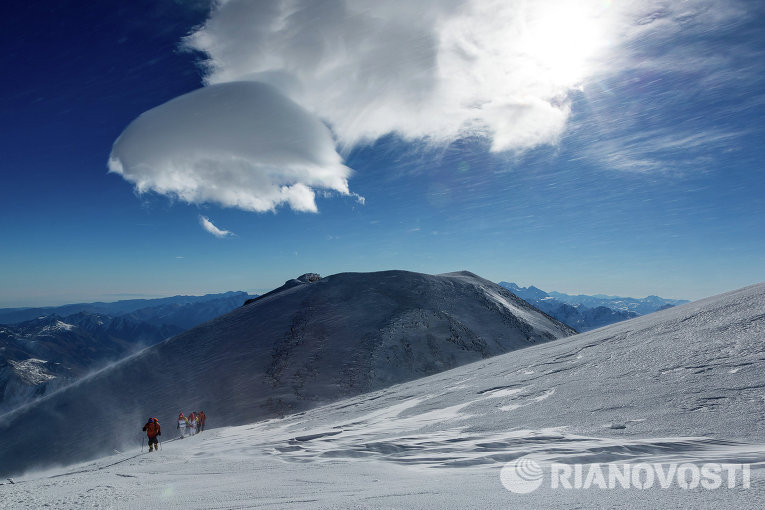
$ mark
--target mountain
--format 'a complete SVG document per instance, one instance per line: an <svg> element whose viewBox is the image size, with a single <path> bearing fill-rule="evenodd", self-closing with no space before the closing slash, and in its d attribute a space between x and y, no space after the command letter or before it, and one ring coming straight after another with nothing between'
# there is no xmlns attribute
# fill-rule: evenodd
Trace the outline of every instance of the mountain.
<svg viewBox="0 0 765 510"><path fill-rule="evenodd" d="M591 308L580 305L572 305L558 302L551 298L539 301L531 301L532 304L541 310L580 332L584 332L601 327L632 318L637 317L637 313L620 310L616 310L602 306Z"/></svg>
<svg viewBox="0 0 765 510"><path fill-rule="evenodd" d="M581 332L587 331L618 322L689 302L685 300L666 299L655 296L639 299L600 295L592 296L581 295L573 296L556 292L545 292L533 286L527 288L521 287L514 283L500 282L499 285L509 290L515 294L551 316Z"/></svg>
<svg viewBox="0 0 765 510"><path fill-rule="evenodd" d="M200 435L175 442L173 426L166 427L160 453L140 453L138 430L148 414L136 416L135 443L122 453L88 463L22 477L1 487L2 497L16 508L103 506L119 508L164 507L228 508L272 507L281 508L540 508L760 508L765 497L765 428L762 393L765 386L765 283L618 323L598 330L537 345L274 420L240 426L209 429ZM582 467L581 485L596 468L608 474L610 465L642 475L637 480L647 485L647 470L661 468L671 483L664 489L657 474L646 489L627 477L628 486L599 487L593 478L591 488L552 488L552 462L569 468L569 483L576 483L575 467ZM524 495L511 492L503 485L505 469L527 459L538 463L540 487ZM2 456L7 444L25 440L21 433L7 439L5 430L0 436ZM750 465L748 488L741 466ZM107 432L97 428L87 435L94 437ZM720 472L720 467L740 466L737 470ZM707 470L700 480L692 477Z"/></svg>
<svg viewBox="0 0 765 510"><path fill-rule="evenodd" d="M375 273L343 273L320 279L305 276L228 314L173 337L36 402L5 415L0 422L0 471L7 473L55 462L83 460L131 445L136 423L143 423L148 415L157 416L163 424L172 424L180 410L205 409L217 425L234 425L304 410L345 397L379 389L531 345L547 342L572 334L573 330L542 313L497 285L467 272L435 276L399 271ZM61 437L82 438L81 418L86 420L89 432L81 441L61 441Z"/></svg>
<svg viewBox="0 0 765 510"><path fill-rule="evenodd" d="M177 326L157 326L125 317L112 317L100 314L81 313L66 317L53 315L13 325L0 325L0 414L7 412L18 406L45 395L75 381L88 373L183 331Z"/></svg>
<svg viewBox="0 0 765 510"><path fill-rule="evenodd" d="M164 325L173 325L185 330L229 312L241 306L244 302L252 297L248 293L240 291L220 294L210 294L203 296L178 296L167 302L162 300L126 313L122 316L157 326ZM191 301L186 300L193 297Z"/></svg>
<svg viewBox="0 0 765 510"><path fill-rule="evenodd" d="M116 316L135 314L137 319L156 324L175 325L187 329L227 312L240 305L250 297L246 292L230 292L197 296L175 296L166 298L122 300L114 302L102 302L71 304L55 307L23 308L8 308L0 309L0 324L13 324L51 315L56 315L64 317L83 312L93 314Z"/></svg>
<svg viewBox="0 0 765 510"><path fill-rule="evenodd" d="M580 305L592 308L600 306L622 311L633 312L639 315L645 315L657 311L689 302L688 300L668 299L652 295L645 298L636 298L613 296L609 296L600 294L592 296L582 295L578 295L574 296L557 292L550 292L549 296L554 298L562 302L573 305Z"/></svg>
<svg viewBox="0 0 765 510"><path fill-rule="evenodd" d="M547 293L533 286L529 286L528 288L520 287L514 283L500 282L499 285L506 288L523 299L530 301L542 300L550 297Z"/></svg>
<svg viewBox="0 0 765 510"><path fill-rule="evenodd" d="M12 319L35 317L19 323L0 325L0 414L69 384L86 374L190 328L241 306L250 296L242 291L200 296L179 296L162 299L68 305L54 308L19 310L0 310L0 316ZM53 312L77 312L64 316Z"/></svg>

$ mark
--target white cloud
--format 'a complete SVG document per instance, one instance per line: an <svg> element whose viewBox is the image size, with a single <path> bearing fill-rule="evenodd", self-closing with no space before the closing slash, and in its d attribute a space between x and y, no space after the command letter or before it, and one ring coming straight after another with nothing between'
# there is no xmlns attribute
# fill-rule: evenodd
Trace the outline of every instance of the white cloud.
<svg viewBox="0 0 765 510"><path fill-rule="evenodd" d="M258 2L231 0L221 2L206 24L187 39L188 47L207 53L208 84L251 79L269 82L329 124L343 148L393 132L407 139L425 138L439 143L475 133L491 136L493 150L523 149L556 141L565 128L570 109L565 94L586 76L591 58L607 43L608 15L601 0L585 0L574 4L563 0L533 2L428 0L404 1L353 0Z"/></svg>
<svg viewBox="0 0 765 510"><path fill-rule="evenodd" d="M204 230L215 236L219 238L233 236L236 235L227 230L223 230L216 227L207 217L199 215L199 219L200 223Z"/></svg>
<svg viewBox="0 0 765 510"><path fill-rule="evenodd" d="M590 86L584 87L583 104L587 111L568 127L578 141L577 153L599 166L617 170L644 173L685 173L717 170L720 155L737 151L748 133L746 123L739 122L749 109L765 100L765 94L760 92L761 74L753 63L761 62L765 56L761 48L751 44L751 39L743 29L751 13L746 13L747 3L689 0L682 2L653 1L625 3L617 21L621 28L620 51L612 52L609 66L602 67Z"/></svg>
<svg viewBox="0 0 765 510"><path fill-rule="evenodd" d="M361 205L365 205L365 201L366 201L365 197L362 196L356 193L351 193L351 195L355 198L356 202L360 204Z"/></svg>
<svg viewBox="0 0 765 510"><path fill-rule="evenodd" d="M584 153L613 169L635 172L684 171L690 170L696 173L716 168L714 156L726 152L739 151L738 140L747 133L740 131L723 131L712 128L698 132L688 129L670 128L654 130L638 136L618 136L585 149Z"/></svg>
<svg viewBox="0 0 765 510"><path fill-rule="evenodd" d="M348 189L351 172L338 153L393 132L406 139L443 143L474 134L490 138L492 151L521 151L545 144L556 144L571 124L570 92L596 80L624 72L639 74L691 69L708 77L707 83L735 78L732 73L714 72L732 58L693 44L697 36L742 16L740 3L697 0L676 3L662 1L544 0L533 1L487 0L287 0L278 1L220 0L206 23L186 39L185 45L206 54L206 87L149 110L129 125L114 144L108 168L133 183L139 193L152 191L195 204L212 203L261 213L286 205L297 211L317 212L315 193L350 195L363 205L364 199ZM642 120L644 104L623 95L612 102L618 110L605 112L615 120L599 124L608 131L598 131L595 118L580 124L593 129L592 139L606 141L614 163L649 170L657 166L653 158L638 154L648 144L631 142L628 131L641 129L640 124L624 117L628 105ZM678 143L696 144L687 131L678 133ZM678 34L686 36L687 44L672 44Z"/></svg>
<svg viewBox="0 0 765 510"><path fill-rule="evenodd" d="M132 182L139 193L152 191L195 204L210 203L252 211L272 211L282 204L298 211L317 212L314 190L330 190L348 195L348 178L351 172L336 151L331 134L324 124L268 84L253 82L233 82L206 87L174 99L142 114L127 127L114 144L109 161L109 170Z"/></svg>
<svg viewBox="0 0 765 510"><path fill-rule="evenodd" d="M268 2L222 0L205 25L186 39L187 46L207 54L207 84L253 79L267 81L330 125L342 150L393 132L407 139L424 139L439 143L474 134L490 137L493 151L520 150L557 142L568 127L571 113L569 93L585 84L614 74L696 70L717 78L735 56L709 50L706 36L747 18L747 3L706 0L667 1L539 0L534 1L490 0L287 0Z"/></svg>

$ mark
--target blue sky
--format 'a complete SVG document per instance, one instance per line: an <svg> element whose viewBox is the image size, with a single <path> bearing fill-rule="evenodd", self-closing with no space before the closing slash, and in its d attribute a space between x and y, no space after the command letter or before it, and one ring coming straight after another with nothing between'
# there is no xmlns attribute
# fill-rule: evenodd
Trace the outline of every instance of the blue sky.
<svg viewBox="0 0 765 510"><path fill-rule="evenodd" d="M0 307L241 290L264 292L299 274L398 269L437 273L466 269L494 281L504 280L565 292L696 299L765 280L765 148L765 39L762 7L737 2L536 2L421 2L414 6L398 2L228 2L211 12L205 2L61 2L52 7L12 1L7 8L3 63L0 213Z"/></svg>

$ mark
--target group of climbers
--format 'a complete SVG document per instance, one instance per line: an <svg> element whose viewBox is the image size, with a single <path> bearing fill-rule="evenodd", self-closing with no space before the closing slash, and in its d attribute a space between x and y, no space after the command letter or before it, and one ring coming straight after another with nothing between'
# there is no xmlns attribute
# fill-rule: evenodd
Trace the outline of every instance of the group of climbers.
<svg viewBox="0 0 765 510"><path fill-rule="evenodd" d="M181 412L178 417L178 423L177 428L180 432L180 438L183 439L188 430L188 435L193 435L204 430L205 427L206 415L204 411L198 411L190 414L188 418ZM157 418L149 418L143 428L147 435L150 453L159 449L158 438L161 434L161 429L160 424Z"/></svg>
<svg viewBox="0 0 765 510"><path fill-rule="evenodd" d="M199 411L197 412L193 412L187 417L180 411L177 422L177 429L179 430L181 439L185 437L185 436L188 431L188 435L193 435L199 433L204 430L206 418L205 411Z"/></svg>

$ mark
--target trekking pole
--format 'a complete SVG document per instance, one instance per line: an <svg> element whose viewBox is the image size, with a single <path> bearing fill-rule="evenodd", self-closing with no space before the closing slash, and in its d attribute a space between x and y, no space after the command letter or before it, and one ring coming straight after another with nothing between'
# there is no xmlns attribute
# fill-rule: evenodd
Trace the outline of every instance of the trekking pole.
<svg viewBox="0 0 765 510"><path fill-rule="evenodd" d="M142 437L141 448L141 453L143 450L143 445L145 440L146 439Z"/></svg>

